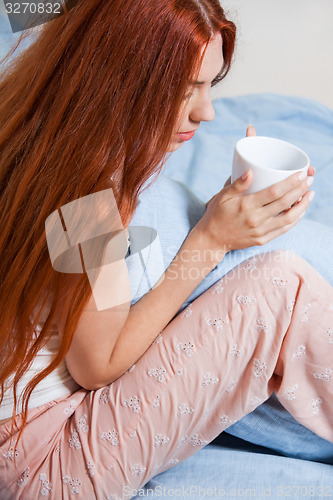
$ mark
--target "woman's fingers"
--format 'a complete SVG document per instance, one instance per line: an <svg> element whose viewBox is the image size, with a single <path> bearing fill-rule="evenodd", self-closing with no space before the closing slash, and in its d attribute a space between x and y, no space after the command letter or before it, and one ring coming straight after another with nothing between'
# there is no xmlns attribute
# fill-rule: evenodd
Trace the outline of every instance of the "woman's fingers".
<svg viewBox="0 0 333 500"><path fill-rule="evenodd" d="M311 176L315 175L316 171L314 167L311 165L310 166L307 173L308 173L309 176Z"/></svg>
<svg viewBox="0 0 333 500"><path fill-rule="evenodd" d="M256 136L256 130L253 125L249 124L247 128L246 135L246 137Z"/></svg>
<svg viewBox="0 0 333 500"><path fill-rule="evenodd" d="M282 181L276 183L256 193L247 196L251 197L257 207L262 207L266 205L271 204L281 198L289 192L298 188L299 188L303 180L304 189L306 185L304 182L307 176L307 172L299 172L290 176L286 179ZM293 201L295 202L301 195L300 195ZM302 191L303 187L299 190ZM281 211L280 209L276 214Z"/></svg>
<svg viewBox="0 0 333 500"><path fill-rule="evenodd" d="M287 211L279 214L280 215L273 216L264 223L257 226L256 231L258 236L260 240L270 241L274 237L273 234L280 235L287 231L296 224L305 213L310 204L313 197L311 194L315 192L311 191L305 195L299 203L295 205Z"/></svg>
<svg viewBox="0 0 333 500"><path fill-rule="evenodd" d="M305 194L307 193L313 182L313 177L309 176L296 187L288 192L276 201L269 204L262 208L266 216L274 216L282 212L287 211L295 205L300 203Z"/></svg>

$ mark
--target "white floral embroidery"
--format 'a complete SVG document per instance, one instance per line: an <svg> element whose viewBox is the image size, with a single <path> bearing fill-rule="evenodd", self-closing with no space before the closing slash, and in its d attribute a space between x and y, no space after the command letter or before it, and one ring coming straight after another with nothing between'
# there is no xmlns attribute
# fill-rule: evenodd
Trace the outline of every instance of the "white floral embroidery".
<svg viewBox="0 0 333 500"><path fill-rule="evenodd" d="M195 434L193 434L190 439L190 444L193 446L204 446L209 443L208 442L208 441L200 439L199 438L197 433Z"/></svg>
<svg viewBox="0 0 333 500"><path fill-rule="evenodd" d="M170 440L170 438L161 434L156 434L154 437L154 446L158 447L168 443Z"/></svg>
<svg viewBox="0 0 333 500"><path fill-rule="evenodd" d="M241 304L252 304L256 302L256 301L255 297L251 296L247 296L241 295L237 297L237 301Z"/></svg>
<svg viewBox="0 0 333 500"><path fill-rule="evenodd" d="M306 347L304 345L300 345L296 348L298 349L293 353L292 358L292 360L301 358L306 355Z"/></svg>
<svg viewBox="0 0 333 500"><path fill-rule="evenodd" d="M74 430L71 437L69 438L70 448L81 449L81 444L79 438L79 436L77 430Z"/></svg>
<svg viewBox="0 0 333 500"><path fill-rule="evenodd" d="M137 437L137 433L136 430L133 430L130 435L130 438L134 438Z"/></svg>
<svg viewBox="0 0 333 500"><path fill-rule="evenodd" d="M158 335L154 341L153 344L159 344L163 339L162 335L160 334L158 334Z"/></svg>
<svg viewBox="0 0 333 500"><path fill-rule="evenodd" d="M253 363L255 367L254 375L258 378L259 377L263 374L267 367L265 362L261 362L259 359L255 358Z"/></svg>
<svg viewBox="0 0 333 500"><path fill-rule="evenodd" d="M77 423L77 430L81 430L86 433L89 431L89 427L87 424L87 415L82 415Z"/></svg>
<svg viewBox="0 0 333 500"><path fill-rule="evenodd" d="M203 385L206 386L210 385L211 384L215 384L220 381L218 377L214 377L210 372L208 372L204 374L203 379L204 377Z"/></svg>
<svg viewBox="0 0 333 500"><path fill-rule="evenodd" d="M159 463L154 469L153 472L153 476L157 475L160 471L161 467L162 469L163 463Z"/></svg>
<svg viewBox="0 0 333 500"><path fill-rule="evenodd" d="M17 449L14 449L14 447L10 447L8 452L3 453L4 458L12 460L12 461L19 456L19 453Z"/></svg>
<svg viewBox="0 0 333 500"><path fill-rule="evenodd" d="M259 318L257 321L257 329L259 333L263 332L266 333L270 333L271 328L270 327L268 323L262 318Z"/></svg>
<svg viewBox="0 0 333 500"><path fill-rule="evenodd" d="M178 411L177 413L179 416L183 416L189 414L193 414L194 410L195 409L189 406L185 403L183 403L178 406Z"/></svg>
<svg viewBox="0 0 333 500"><path fill-rule="evenodd" d="M20 479L19 479L17 483L18 487L20 487L24 486L28 483L29 479L30 467L27 467L22 474Z"/></svg>
<svg viewBox="0 0 333 500"><path fill-rule="evenodd" d="M134 476L138 476L142 475L146 471L146 467L140 465L136 463L137 464L132 465L131 468L131 475Z"/></svg>
<svg viewBox="0 0 333 500"><path fill-rule="evenodd" d="M128 370L129 373L133 372L135 370L136 366L134 363Z"/></svg>
<svg viewBox="0 0 333 500"><path fill-rule="evenodd" d="M318 399L312 399L310 405L311 405L313 410L313 414L318 414L320 411L320 406L322 403L322 399L320 398L316 398Z"/></svg>
<svg viewBox="0 0 333 500"><path fill-rule="evenodd" d="M256 258L252 258L251 260L247 261L246 265L243 268L244 271L251 271L256 268L256 264L257 260Z"/></svg>
<svg viewBox="0 0 333 500"><path fill-rule="evenodd" d="M123 401L122 405L128 408L132 408L133 412L138 414L141 409L140 403L140 399L135 395Z"/></svg>
<svg viewBox="0 0 333 500"><path fill-rule="evenodd" d="M186 355L187 357L191 357L193 354L194 348L194 344L190 341L187 343L178 343L176 347L177 347L178 350L182 350Z"/></svg>
<svg viewBox="0 0 333 500"><path fill-rule="evenodd" d="M236 387L238 383L238 379L233 379L235 380L232 380L230 384L227 386L226 391L227 392L229 393L233 391Z"/></svg>
<svg viewBox="0 0 333 500"><path fill-rule="evenodd" d="M220 419L219 424L222 425L223 429L225 429L237 421L233 420L230 420L228 416L227 415L223 415L219 417L221 418Z"/></svg>
<svg viewBox="0 0 333 500"><path fill-rule="evenodd" d="M105 441L105 440L110 441L113 446L117 446L119 444L118 435L119 435L117 431L114 428L112 431L108 431L104 432L100 435L100 438Z"/></svg>
<svg viewBox="0 0 333 500"><path fill-rule="evenodd" d="M58 444L55 449L56 454L57 453L60 453L60 445Z"/></svg>
<svg viewBox="0 0 333 500"><path fill-rule="evenodd" d="M193 312L191 308L191 304L182 312L181 317L182 318L188 318L192 313Z"/></svg>
<svg viewBox="0 0 333 500"><path fill-rule="evenodd" d="M155 399L154 399L152 404L154 408L160 407L160 395L157 395Z"/></svg>
<svg viewBox="0 0 333 500"><path fill-rule="evenodd" d="M149 372L147 372L150 377L152 377L156 378L158 382L162 383L165 382L166 378L165 379L166 369L162 367L158 368L152 368L147 371Z"/></svg>
<svg viewBox="0 0 333 500"><path fill-rule="evenodd" d="M294 400L296 398L295 393L298 389L299 388L298 384L294 384L293 386L287 388L287 390L285 394L287 395L288 400Z"/></svg>
<svg viewBox="0 0 333 500"><path fill-rule="evenodd" d="M113 471L114 467L115 466L111 465L107 467L107 470L111 471L112 469Z"/></svg>
<svg viewBox="0 0 333 500"><path fill-rule="evenodd" d="M183 446L188 439L188 436L186 435L182 437L179 441L177 447L179 448Z"/></svg>
<svg viewBox="0 0 333 500"><path fill-rule="evenodd" d="M222 329L224 324L225 324L225 321L220 318L216 318L218 319L209 319L207 320L207 324L211 326L216 327L216 330L220 330Z"/></svg>
<svg viewBox="0 0 333 500"><path fill-rule="evenodd" d="M73 478L68 475L66 475L62 477L62 479L64 484L68 484L70 488L72 494L79 494L79 488L82 484L80 480L77 478Z"/></svg>
<svg viewBox="0 0 333 500"><path fill-rule="evenodd" d="M77 401L76 400L72 400L69 402L69 406L64 409L63 412L69 416L74 413L77 403Z"/></svg>
<svg viewBox="0 0 333 500"><path fill-rule="evenodd" d="M212 294L216 294L215 293L219 294L223 291L224 287L222 286L223 282L223 279L221 279L215 284L211 291Z"/></svg>
<svg viewBox="0 0 333 500"><path fill-rule="evenodd" d="M87 464L87 468L89 476L91 477L95 476L95 472L94 468L95 468L94 464L90 461L88 461Z"/></svg>
<svg viewBox="0 0 333 500"><path fill-rule="evenodd" d="M52 492L52 483L49 482L45 473L41 473L39 477L39 478L42 483L42 487L40 491L41 496L49 496L49 493Z"/></svg>
<svg viewBox="0 0 333 500"><path fill-rule="evenodd" d="M329 343L332 344L333 344L333 328L328 328L325 333L327 336L328 334Z"/></svg>
<svg viewBox="0 0 333 500"><path fill-rule="evenodd" d="M175 465L179 463L179 459L175 458L174 459L170 459L167 463L167 465Z"/></svg>
<svg viewBox="0 0 333 500"><path fill-rule="evenodd" d="M260 405L263 401L262 398L258 397L253 397L252 399L251 397L250 403L251 405L256 407Z"/></svg>
<svg viewBox="0 0 333 500"><path fill-rule="evenodd" d="M178 376L182 376L183 374L183 369L181 368L182 369L178 369L176 372L176 373Z"/></svg>
<svg viewBox="0 0 333 500"><path fill-rule="evenodd" d="M279 286L279 287L283 287L287 285L288 281L288 280L279 279L277 278L273 278L272 281L273 284Z"/></svg>
<svg viewBox="0 0 333 500"><path fill-rule="evenodd" d="M333 370L328 368L326 368L324 372L320 373L315 373L313 374L314 378L324 380L322 381L327 381L332 380L333 376Z"/></svg>
<svg viewBox="0 0 333 500"><path fill-rule="evenodd" d="M294 309L295 303L296 302L295 299L292 299L287 307L287 310L292 314Z"/></svg>
<svg viewBox="0 0 333 500"><path fill-rule="evenodd" d="M238 345L237 344L233 344L231 347L230 355L234 357L239 357L241 353L241 350L238 349Z"/></svg>
<svg viewBox="0 0 333 500"><path fill-rule="evenodd" d="M310 308L311 308L311 304L309 302L304 308L302 312L301 322L302 320L302 322L306 322L308 321L308 317L307 313Z"/></svg>
<svg viewBox="0 0 333 500"><path fill-rule="evenodd" d="M99 403L102 404L106 404L110 401L109 394L109 387L105 387L101 393L99 399Z"/></svg>

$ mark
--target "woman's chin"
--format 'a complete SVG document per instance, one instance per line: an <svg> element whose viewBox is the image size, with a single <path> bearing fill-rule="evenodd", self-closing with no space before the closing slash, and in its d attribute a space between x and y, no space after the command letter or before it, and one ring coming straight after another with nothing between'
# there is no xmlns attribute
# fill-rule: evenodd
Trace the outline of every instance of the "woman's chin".
<svg viewBox="0 0 333 500"><path fill-rule="evenodd" d="M172 141L168 149L168 152L171 153L175 151L181 147L184 143L185 142L180 140L178 141Z"/></svg>

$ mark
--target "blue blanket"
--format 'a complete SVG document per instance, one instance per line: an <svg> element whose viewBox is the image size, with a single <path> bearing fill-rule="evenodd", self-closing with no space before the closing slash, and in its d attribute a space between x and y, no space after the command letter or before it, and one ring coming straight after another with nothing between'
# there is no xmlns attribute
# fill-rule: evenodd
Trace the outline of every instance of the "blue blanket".
<svg viewBox="0 0 333 500"><path fill-rule="evenodd" d="M314 101L302 98L264 94L217 100L215 104L216 117L213 122L203 124L196 136L171 156L156 182L141 194L140 202L130 226L131 244L131 255L127 262L131 279L133 305L155 283L169 264L189 231L204 214L206 201L222 188L231 171L233 149L238 139L245 135L246 126L251 123L256 127L258 135L267 135L292 142L306 151L317 171L312 188L316 195L306 215L293 229L264 246L229 252L220 264L203 281L183 305L181 310L232 268L250 256L280 248L293 250L307 260L333 285L333 199L331 195L333 183L333 111ZM146 486L164 485L178 487L189 484L196 472L199 484L207 484L207 474L215 465L217 471L223 470L223 475L213 479L219 487L250 488L252 484L273 485L297 484L302 476L307 478L306 485L328 484L326 478L333 477L330 466L322 464L333 464L333 445L318 437L302 426L285 410L273 395L268 401L228 429L214 443L205 448L205 457L211 460L210 468L203 469L202 453L156 477ZM141 253L141 263L138 254L141 245L135 239L134 226L148 226L154 228L158 236L151 239L152 244ZM260 470L249 472L248 459L261 463ZM322 462L311 468L306 460ZM277 463L280 473L272 476ZM257 460L252 453L262 453ZM263 470L269 479L263 479ZM242 450L238 449L240 441L243 445ZM278 461L275 454L283 455ZM333 478L328 485L333 488ZM142 261L146 268L142 272Z"/></svg>

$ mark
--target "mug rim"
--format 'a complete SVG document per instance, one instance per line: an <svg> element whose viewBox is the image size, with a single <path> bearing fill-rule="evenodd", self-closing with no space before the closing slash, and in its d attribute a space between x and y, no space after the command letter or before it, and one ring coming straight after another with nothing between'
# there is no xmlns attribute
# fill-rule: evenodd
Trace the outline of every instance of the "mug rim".
<svg viewBox="0 0 333 500"><path fill-rule="evenodd" d="M284 140L273 137L265 136L252 136L248 137L244 137L238 140L235 147L235 151L237 151L237 154L243 158L243 160L257 169L261 169L267 171L272 171L281 173L290 172L296 172L304 170L309 168L310 164L310 159L308 155L300 148L292 143ZM259 166L253 163L253 161L249 160L239 151L239 147L240 143L257 140L259 139L268 140L272 142L281 143L290 147L302 154L302 155L306 161L306 165L297 169L272 169L267 167Z"/></svg>

